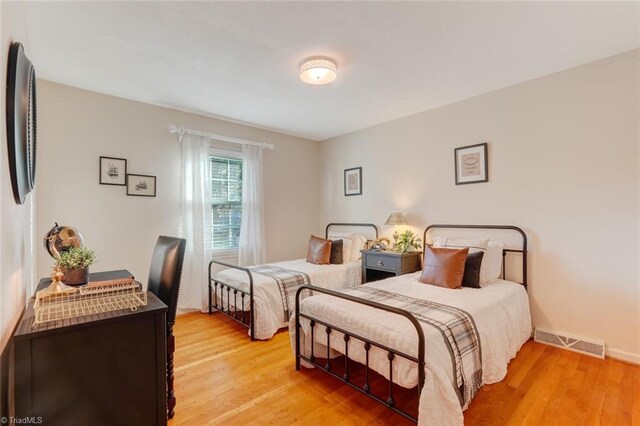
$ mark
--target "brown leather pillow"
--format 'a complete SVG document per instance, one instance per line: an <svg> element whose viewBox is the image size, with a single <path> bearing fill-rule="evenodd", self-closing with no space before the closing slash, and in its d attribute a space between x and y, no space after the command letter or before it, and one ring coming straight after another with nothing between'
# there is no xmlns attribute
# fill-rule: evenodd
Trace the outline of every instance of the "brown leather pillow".
<svg viewBox="0 0 640 426"><path fill-rule="evenodd" d="M457 250L445 248L434 248L426 244L423 271L419 281L423 283L435 285L452 289L460 288L464 274L465 266L469 248L465 247Z"/></svg>
<svg viewBox="0 0 640 426"><path fill-rule="evenodd" d="M312 235L309 241L307 256L306 261L311 263L318 264L330 264L332 241L317 237Z"/></svg>

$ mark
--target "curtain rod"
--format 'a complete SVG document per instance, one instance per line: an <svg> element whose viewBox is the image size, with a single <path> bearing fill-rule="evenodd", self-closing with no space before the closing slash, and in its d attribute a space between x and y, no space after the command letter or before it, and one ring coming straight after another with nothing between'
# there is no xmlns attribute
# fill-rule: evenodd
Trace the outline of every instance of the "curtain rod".
<svg viewBox="0 0 640 426"><path fill-rule="evenodd" d="M178 127L174 125L169 125L169 132L173 134L178 134L181 136L185 134L204 137L218 140L226 142L248 145L256 146L271 150L275 150L275 145L265 143L257 142L236 138L209 133L188 129L182 127Z"/></svg>

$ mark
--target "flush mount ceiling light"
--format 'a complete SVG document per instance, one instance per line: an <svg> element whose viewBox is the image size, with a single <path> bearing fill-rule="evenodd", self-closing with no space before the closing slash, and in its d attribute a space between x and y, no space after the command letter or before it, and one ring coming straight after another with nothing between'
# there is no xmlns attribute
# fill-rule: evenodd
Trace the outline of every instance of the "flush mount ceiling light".
<svg viewBox="0 0 640 426"><path fill-rule="evenodd" d="M326 58L308 58L300 67L300 76L301 80L308 84L317 85L323 85L332 82L336 77L336 65L333 60Z"/></svg>

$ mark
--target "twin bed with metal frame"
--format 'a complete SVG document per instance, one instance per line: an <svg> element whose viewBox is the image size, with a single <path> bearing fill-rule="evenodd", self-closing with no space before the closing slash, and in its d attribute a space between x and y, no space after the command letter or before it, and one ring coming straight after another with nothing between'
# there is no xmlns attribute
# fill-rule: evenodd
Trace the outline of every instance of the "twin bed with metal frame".
<svg viewBox="0 0 640 426"><path fill-rule="evenodd" d="M446 358L438 357L444 353L439 347L446 347L446 338L439 339L433 329L437 322L427 324L421 316L399 307L411 299L403 295L388 293L403 298L401 304L394 306L354 295L360 293L385 293L389 290L403 292L405 287L414 287L413 291L422 291L435 295L435 299L444 300L470 308L469 325L476 328L472 340L477 338L478 354L487 362L481 362L479 381L474 392L484 383L493 383L503 379L509 361L530 336L531 327L527 293L527 237L523 230L515 226L481 225L430 225L424 232L424 242L430 230L443 229L497 230L519 234L522 244L516 248L502 248L502 281L477 289L452 290L411 282L412 277L396 277L361 286L360 290L334 291L306 285L298 289L295 314L290 323L290 330L295 348L296 369L300 370L301 364L322 370L408 419L423 424L439 424L462 423L462 410L466 408L473 394L465 402L460 395L465 386L456 389L456 378L465 375L464 369L456 374L454 351L459 350L458 356L465 356L464 349L449 344L453 374L446 376L436 364L447 364ZM521 256L521 283L506 281L506 258L509 253ZM373 390L373 382L387 389L381 393ZM302 300L301 295L310 289L315 294ZM407 407L398 403L408 401L415 407ZM447 386L451 385L452 390L439 391ZM361 382L355 383L356 371ZM417 300L417 304L433 302ZM459 401L454 400L457 391ZM427 358L428 352L434 359ZM407 374L414 377L407 380Z"/></svg>
<svg viewBox="0 0 640 426"><path fill-rule="evenodd" d="M273 312L259 312L258 305L259 293L266 298L278 299L282 296L282 303L285 307L285 317L288 311L286 295L274 295L279 289L274 285L275 281L267 278L270 282L268 288L263 275L256 271L273 272L277 275L273 279L278 280L277 272L286 271L279 266L293 269L313 268L314 274L306 274L302 270L300 275L313 284L319 281L322 287L323 277L329 279L329 276L348 272L351 283L344 283L345 286L349 284L355 285L360 283L361 269L359 261L341 265L312 265L307 263L302 259L296 261L275 263L270 271L265 268L238 266L213 259L209 264L208 281L208 305L209 315L217 311L229 317L248 329L251 340L258 338L268 338L274 329L281 328L276 324L271 326L271 330L262 336L257 335L256 322L258 315L267 316ZM329 223L325 229L325 238L329 238L330 228L362 228L373 229L376 240L379 233L376 225L368 223ZM228 268L225 276L220 273L214 274L213 269L216 264ZM267 302L260 305L265 310L273 309ZM286 325L289 316L283 321Z"/></svg>

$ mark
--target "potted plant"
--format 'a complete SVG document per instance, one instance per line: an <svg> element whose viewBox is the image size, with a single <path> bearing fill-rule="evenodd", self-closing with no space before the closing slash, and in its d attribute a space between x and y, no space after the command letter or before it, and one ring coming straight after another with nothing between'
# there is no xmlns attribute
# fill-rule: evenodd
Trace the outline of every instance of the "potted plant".
<svg viewBox="0 0 640 426"><path fill-rule="evenodd" d="M400 234L399 234L395 242L395 251L404 254L414 251L422 247L422 240L410 230L407 230Z"/></svg>
<svg viewBox="0 0 640 426"><path fill-rule="evenodd" d="M89 278L89 266L95 263L96 257L94 251L86 247L73 247L61 253L58 261L58 265L64 275L63 282L67 285L79 285L87 283Z"/></svg>

